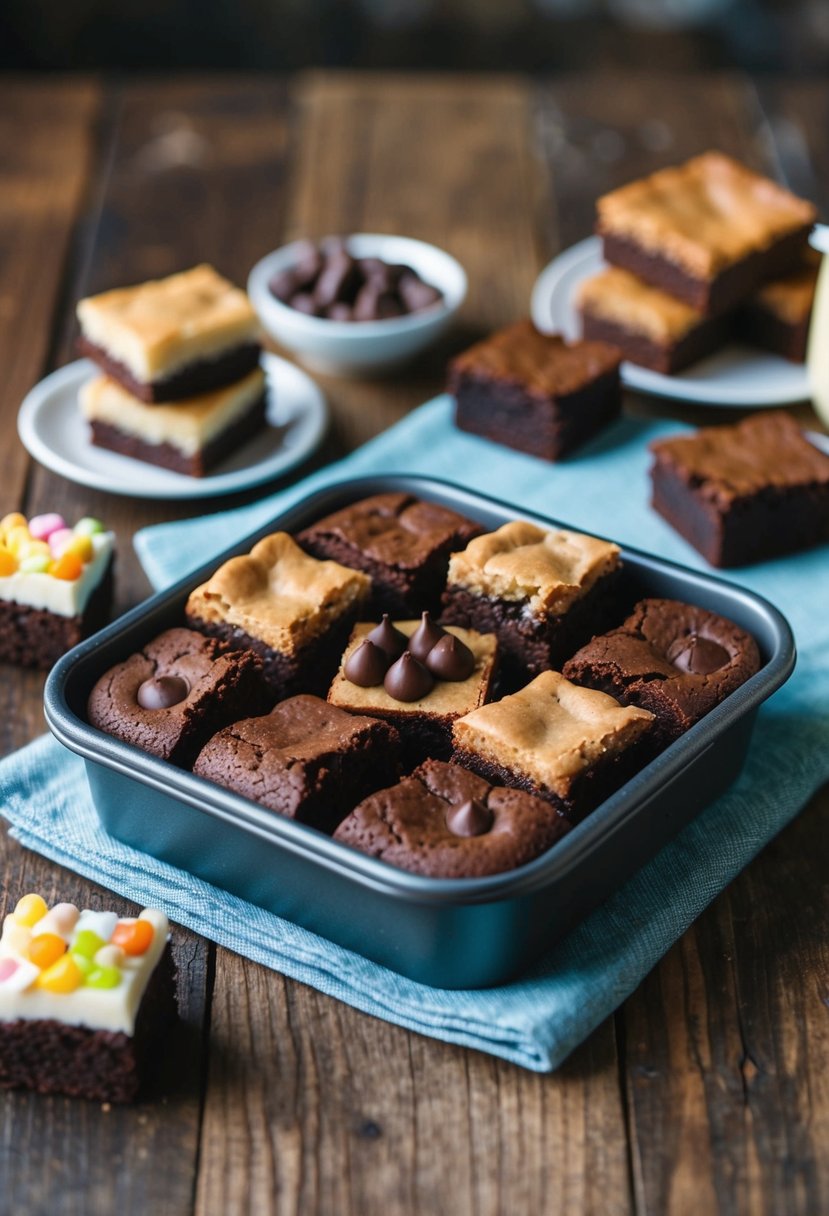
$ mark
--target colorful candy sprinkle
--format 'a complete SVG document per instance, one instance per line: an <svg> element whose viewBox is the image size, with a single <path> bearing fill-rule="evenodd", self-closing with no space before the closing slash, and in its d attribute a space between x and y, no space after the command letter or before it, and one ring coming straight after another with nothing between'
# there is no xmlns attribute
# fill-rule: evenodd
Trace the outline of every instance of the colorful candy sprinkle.
<svg viewBox="0 0 829 1216"><path fill-rule="evenodd" d="M122 978L121 972L117 967L106 966L95 968L88 973L85 978L85 982L87 986L95 988L104 988L109 989L119 985Z"/></svg>
<svg viewBox="0 0 829 1216"><path fill-rule="evenodd" d="M77 522L74 528L75 534L90 536L104 532L104 526L101 521L93 517L84 517Z"/></svg>
<svg viewBox="0 0 829 1216"><path fill-rule="evenodd" d="M15 573L17 569L17 562L15 557L6 547L0 547L0 577L6 577Z"/></svg>
<svg viewBox="0 0 829 1216"><path fill-rule="evenodd" d="M80 914L76 926L77 930L91 930L103 939L101 945L111 939L119 918L115 912L84 909Z"/></svg>
<svg viewBox="0 0 829 1216"><path fill-rule="evenodd" d="M37 986L53 993L69 993L76 990L84 981L84 975L77 965L71 954L64 954L60 959L41 972L36 982Z"/></svg>
<svg viewBox="0 0 829 1216"><path fill-rule="evenodd" d="M7 957L5 958L0 958L0 984L3 984L17 969L19 964L14 958Z"/></svg>
<svg viewBox="0 0 829 1216"><path fill-rule="evenodd" d="M37 925L32 929L35 935L46 932L55 933L67 940L75 926L80 914L78 908L71 903L61 902L53 906Z"/></svg>
<svg viewBox="0 0 829 1216"><path fill-rule="evenodd" d="M52 533L49 538L48 543L53 557L58 558L60 557L74 538L74 532L70 529L65 527Z"/></svg>
<svg viewBox="0 0 829 1216"><path fill-rule="evenodd" d="M25 991L35 983L41 973L35 965L28 961L16 959L3 959L3 963L14 963L13 968L5 967L5 978L0 981L5 991L18 992Z"/></svg>
<svg viewBox="0 0 829 1216"><path fill-rule="evenodd" d="M125 958L125 952L120 946L109 944L99 949L94 956L94 963L98 966L103 968L110 967L122 968Z"/></svg>
<svg viewBox="0 0 829 1216"><path fill-rule="evenodd" d="M25 516L18 512L14 512L6 515L0 521L0 535L5 536L12 528L23 526L27 526L27 522Z"/></svg>
<svg viewBox="0 0 829 1216"><path fill-rule="evenodd" d="M19 567L20 573L48 573L49 568L52 560L49 555L33 555L23 558L20 562Z"/></svg>
<svg viewBox="0 0 829 1216"><path fill-rule="evenodd" d="M83 562L73 553L66 552L60 557L49 564L48 573L56 578L68 581L73 581L82 575Z"/></svg>
<svg viewBox="0 0 829 1216"><path fill-rule="evenodd" d="M112 935L112 942L122 948L127 955L137 956L146 952L153 940L154 932L152 925L148 921L139 919L133 920L125 919L118 923Z"/></svg>
<svg viewBox="0 0 829 1216"><path fill-rule="evenodd" d="M91 929L80 929L75 934L70 947L72 953L92 959L100 948L107 942Z"/></svg>
<svg viewBox="0 0 829 1216"><path fill-rule="evenodd" d="M46 540L54 533L61 529L65 529L67 525L62 516L57 513L48 513L32 517L29 521L28 527L32 537L41 540Z"/></svg>
<svg viewBox="0 0 829 1216"><path fill-rule="evenodd" d="M45 901L39 894L29 893L19 900L14 910L14 917L18 924L30 927L48 913L48 907Z"/></svg>
<svg viewBox="0 0 829 1216"><path fill-rule="evenodd" d="M61 936L51 933L44 933L32 937L28 952L30 961L42 969L48 968L66 953L67 944Z"/></svg>

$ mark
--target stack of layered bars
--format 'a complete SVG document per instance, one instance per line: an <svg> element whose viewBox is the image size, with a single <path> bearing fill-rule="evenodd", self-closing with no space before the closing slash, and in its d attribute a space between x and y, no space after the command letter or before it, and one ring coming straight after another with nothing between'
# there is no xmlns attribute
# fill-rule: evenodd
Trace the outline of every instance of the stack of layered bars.
<svg viewBox="0 0 829 1216"><path fill-rule="evenodd" d="M674 374L733 340L747 342L796 362L804 361L817 269L806 240L816 215L813 205L719 152L708 152L677 167L665 169L607 194L597 201L597 227L608 268L582 283L577 298L585 338L602 340L618 346L629 361L665 374Z"/></svg>
<svg viewBox="0 0 829 1216"><path fill-rule="evenodd" d="M260 339L256 315L246 294L205 264L190 270L133 287L114 290L80 301L77 312L81 328L80 351L93 359L105 373L84 384L79 400L95 445L190 476L202 476L261 429L266 423L266 384L260 361Z"/></svg>

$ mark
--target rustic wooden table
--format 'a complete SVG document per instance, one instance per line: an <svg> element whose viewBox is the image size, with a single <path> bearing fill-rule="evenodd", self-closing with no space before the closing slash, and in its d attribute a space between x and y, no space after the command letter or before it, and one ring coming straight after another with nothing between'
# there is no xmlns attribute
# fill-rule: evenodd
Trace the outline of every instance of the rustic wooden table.
<svg viewBox="0 0 829 1216"><path fill-rule="evenodd" d="M212 1213L439 1214L814 1213L829 1211L829 834L826 790L702 916L627 1002L553 1076L543 1076L386 1025L177 929L174 934L188 1047L175 1055L164 1099L125 1110L14 1093L0 1105L0 1212L36 1216ZM456 346L525 312L534 276L553 253L590 232L595 195L640 173L715 145L777 175L827 209L829 201L829 87L722 76L568 78L537 84L506 78L317 76L287 82L262 78L135 82L120 86L88 80L3 81L0 87L0 448L0 509L100 515L119 533L118 609L139 601L149 589L128 544L135 527L187 513L187 507L117 498L77 488L30 462L16 438L15 417L22 396L41 375L72 357L73 304L83 294L209 260L241 283L260 254L297 235L359 230L402 232L434 241L459 256L470 273L471 291ZM374 384L324 380L334 419L326 460L390 425L440 386L447 347L404 376ZM0 910L29 888L83 905L114 897L22 849L2 833ZM42 732L42 675L4 668L0 685L0 739L7 752ZM669 412L664 405L631 401L631 409Z"/></svg>

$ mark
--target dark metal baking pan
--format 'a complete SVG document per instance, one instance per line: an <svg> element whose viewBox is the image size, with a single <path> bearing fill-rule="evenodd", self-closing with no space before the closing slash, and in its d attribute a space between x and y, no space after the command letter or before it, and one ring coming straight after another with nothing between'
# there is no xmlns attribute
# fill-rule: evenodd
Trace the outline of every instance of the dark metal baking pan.
<svg viewBox="0 0 829 1216"><path fill-rule="evenodd" d="M796 662L793 638L785 618L768 602L749 591L636 550L623 548L625 602L652 595L685 600L732 619L756 637L762 656L761 670L612 796L550 851L521 868L491 877L445 880L411 874L359 853L306 826L281 817L256 804L90 727L85 718L86 698L97 677L166 628L180 624L187 595L229 557L249 550L254 541L276 529L294 532L335 509L374 493L402 490L447 505L493 529L513 518L526 518L548 526L561 523L434 479L390 475L339 483L276 515L267 525L164 592L153 597L65 656L50 673L45 692L45 714L55 737L85 759L91 793L102 824L114 837L212 882L415 980L445 988L487 987L507 981L531 964L549 945L606 898L734 780L743 764L757 709L789 676Z"/></svg>

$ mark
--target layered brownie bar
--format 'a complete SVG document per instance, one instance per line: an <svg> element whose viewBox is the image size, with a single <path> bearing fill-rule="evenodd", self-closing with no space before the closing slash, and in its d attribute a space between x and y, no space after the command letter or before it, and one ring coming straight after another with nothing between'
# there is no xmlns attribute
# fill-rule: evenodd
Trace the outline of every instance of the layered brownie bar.
<svg viewBox="0 0 829 1216"><path fill-rule="evenodd" d="M734 335L739 339L796 363L805 363L808 342L809 330L817 280L818 264L804 267L791 275L766 283L747 300L734 316Z"/></svg>
<svg viewBox="0 0 829 1216"><path fill-rule="evenodd" d="M760 656L754 637L729 620L698 607L667 599L649 599L641 601L621 626L604 635L595 637L565 664L562 674L574 683L607 692L623 705L635 705L655 715L654 744L659 750L677 738L759 670Z"/></svg>
<svg viewBox="0 0 829 1216"><path fill-rule="evenodd" d="M545 669L556 668L592 635L612 625L616 613L615 592L621 565L618 545L566 529L546 529L525 521L512 521L493 532L472 540L465 550L451 556L442 613L445 621L497 635L501 652L504 685L514 688Z"/></svg>
<svg viewBox="0 0 829 1216"><path fill-rule="evenodd" d="M69 649L104 626L110 615L113 587L114 534L105 530L101 522L90 517L83 518L71 529L57 512L36 516L27 521L21 513L13 513L0 520L0 661L28 667L49 668Z"/></svg>
<svg viewBox="0 0 829 1216"><path fill-rule="evenodd" d="M348 711L379 717L395 725L401 736L407 768L428 757L447 759L452 749L452 723L489 699L496 669L497 641L493 634L483 634L453 626L445 629L434 624L425 612L421 621L384 622L381 626L363 623L356 624L328 694L328 702Z"/></svg>
<svg viewBox="0 0 829 1216"><path fill-rule="evenodd" d="M611 267L580 284L576 299L585 338L610 343L619 348L626 360L664 374L674 374L711 353L723 344L729 335L729 319L721 316L707 317L687 304L645 283L626 271Z"/></svg>
<svg viewBox="0 0 829 1216"><path fill-rule="evenodd" d="M494 783L522 789L546 799L572 821L580 820L628 779L648 758L642 748L654 721L652 713L632 706L622 707L606 693L576 686L557 672L545 671L518 692L483 707L458 720L453 727L454 760Z"/></svg>
<svg viewBox="0 0 829 1216"><path fill-rule="evenodd" d="M372 795L359 804L338 827L334 839L400 868L431 877L452 878L476 877L503 872L530 862L555 844L571 829L567 820L549 803L520 790L495 786L458 765L429 760L397 784Z"/></svg>
<svg viewBox="0 0 829 1216"><path fill-rule="evenodd" d="M282 698L301 691L324 695L336 669L351 627L368 598L371 584L368 576L331 561L320 561L306 554L286 532L272 534L256 544L249 555L229 559L208 581L192 592L186 604L186 619L193 628L227 641L233 647L251 649L263 658L265 674L276 696Z"/></svg>
<svg viewBox="0 0 829 1216"><path fill-rule="evenodd" d="M166 402L193 397L239 380L258 366L261 339L256 314L246 295L206 264L166 278L108 292L81 300L76 308L81 330L78 347L132 395L146 402Z"/></svg>
<svg viewBox="0 0 829 1216"><path fill-rule="evenodd" d="M260 431L266 425L266 379L261 369L257 368L235 383L179 402L150 405L144 403L108 377L97 377L82 386L79 396L82 414L90 425L93 444L132 458L190 476L201 477Z"/></svg>
<svg viewBox="0 0 829 1216"><path fill-rule="evenodd" d="M722 313L740 303L764 280L786 273L800 262L816 212L813 205L720 152L707 152L677 167L664 169L603 196L597 203L597 232L602 236L605 259L706 314Z"/></svg>
<svg viewBox="0 0 829 1216"><path fill-rule="evenodd" d="M135 654L106 672L95 684L88 699L87 716L92 726L182 767L189 767L209 738L228 723L252 713L263 712L274 702L264 682L261 660L250 651L230 651L225 644L187 629L168 629Z"/></svg>
<svg viewBox="0 0 829 1216"><path fill-rule="evenodd" d="M50 909L39 894L24 895L4 921L0 945L0 1089L27 1088L43 1094L60 1094L116 1103L134 1101L149 1072L149 1066L176 1017L174 970L168 947L169 925L163 912L145 908L137 918L119 918L116 912L81 910L69 903L58 903Z"/></svg>
<svg viewBox="0 0 829 1216"><path fill-rule="evenodd" d="M297 538L304 549L318 558L329 558L369 575L372 583L372 608L378 612L400 617L412 616L425 609L436 610L445 581L449 555L481 532L480 526L452 510L404 493L384 493L367 498L334 513L305 529Z"/></svg>
<svg viewBox="0 0 829 1216"><path fill-rule="evenodd" d="M723 567L745 565L829 541L829 458L808 441L792 417L780 411L758 413L735 425L704 428L693 433L652 443L652 507L714 566Z"/></svg>
<svg viewBox="0 0 829 1216"><path fill-rule="evenodd" d="M523 320L483 340L453 360L449 370L449 390L456 399L455 424L461 429L503 445L553 462L587 441L622 412L619 376L620 352L603 342L566 342L561 336L541 334L529 320Z"/></svg>
<svg viewBox="0 0 829 1216"><path fill-rule="evenodd" d="M282 815L331 833L353 806L372 791L397 779L399 772L399 738L393 727L375 718L349 714L311 695L299 695L278 704L267 716L246 718L223 729L205 746L194 764L195 773L257 802Z"/></svg>

